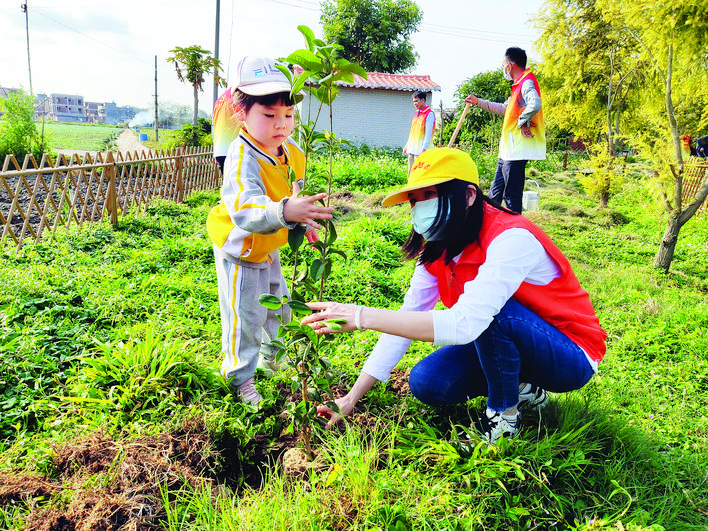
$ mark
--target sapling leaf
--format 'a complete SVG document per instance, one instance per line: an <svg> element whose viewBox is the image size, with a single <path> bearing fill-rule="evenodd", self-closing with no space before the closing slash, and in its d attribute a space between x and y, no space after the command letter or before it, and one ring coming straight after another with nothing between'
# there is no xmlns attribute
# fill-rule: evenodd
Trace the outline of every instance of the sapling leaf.
<svg viewBox="0 0 708 531"><path fill-rule="evenodd" d="M310 49L313 47L312 45L316 40L314 33L311 28L305 25L298 25L297 28L303 35Z"/></svg>
<svg viewBox="0 0 708 531"><path fill-rule="evenodd" d="M303 302L299 300L291 300L286 304L290 307L294 314L301 314L308 315L312 313L312 310Z"/></svg>
<svg viewBox="0 0 708 531"><path fill-rule="evenodd" d="M276 310L281 308L283 303L277 296L270 294L265 293L260 295L259 299L259 303L265 307L270 310Z"/></svg>
<svg viewBox="0 0 708 531"><path fill-rule="evenodd" d="M331 222L331 220L328 220L327 225L328 230L327 243L328 245L332 245L336 240L337 238L337 234L334 223Z"/></svg>
<svg viewBox="0 0 708 531"><path fill-rule="evenodd" d="M346 323L346 319L342 319L339 318L335 319L329 319L324 321L324 322L328 327L334 331L340 331L343 329L342 324Z"/></svg>
<svg viewBox="0 0 708 531"><path fill-rule="evenodd" d="M325 270L325 265L322 260L318 259L314 259L311 265L310 270L310 276L315 280L320 280Z"/></svg>
<svg viewBox="0 0 708 531"><path fill-rule="evenodd" d="M343 251L336 249L329 249L328 252L328 256L334 254L341 256L346 262L347 259L347 255Z"/></svg>
<svg viewBox="0 0 708 531"><path fill-rule="evenodd" d="M293 82L292 91L293 94L296 94L302 90L308 78L307 74L303 72L303 73L295 77Z"/></svg>
<svg viewBox="0 0 708 531"><path fill-rule="evenodd" d="M297 226L289 230L288 235L288 243L290 247L293 251L297 251L303 243L305 237L306 227L303 225L298 224Z"/></svg>
<svg viewBox="0 0 708 531"><path fill-rule="evenodd" d="M289 63L296 64L307 70L317 70L321 65L320 61L316 55L309 50L301 49L291 53L285 60Z"/></svg>
<svg viewBox="0 0 708 531"><path fill-rule="evenodd" d="M321 251L323 253L326 248L324 242L321 241L323 240L318 240L310 244L313 248Z"/></svg>
<svg viewBox="0 0 708 531"><path fill-rule="evenodd" d="M291 84L292 84L292 72L285 66L284 65L276 64L275 67L283 73Z"/></svg>
<svg viewBox="0 0 708 531"><path fill-rule="evenodd" d="M338 413L340 412L340 408L338 406L335 402L330 400L330 401L325 402L325 405L331 409L335 412Z"/></svg>

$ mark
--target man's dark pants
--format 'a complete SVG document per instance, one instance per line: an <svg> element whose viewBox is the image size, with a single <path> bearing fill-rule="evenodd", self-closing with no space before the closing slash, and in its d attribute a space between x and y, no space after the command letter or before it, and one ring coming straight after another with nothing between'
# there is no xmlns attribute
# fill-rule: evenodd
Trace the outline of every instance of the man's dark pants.
<svg viewBox="0 0 708 531"><path fill-rule="evenodd" d="M500 203L504 201L506 207L515 212L521 213L522 209L522 199L525 181L525 169L527 160L518 160L508 161L499 159L497 168L494 179L490 188L489 197Z"/></svg>

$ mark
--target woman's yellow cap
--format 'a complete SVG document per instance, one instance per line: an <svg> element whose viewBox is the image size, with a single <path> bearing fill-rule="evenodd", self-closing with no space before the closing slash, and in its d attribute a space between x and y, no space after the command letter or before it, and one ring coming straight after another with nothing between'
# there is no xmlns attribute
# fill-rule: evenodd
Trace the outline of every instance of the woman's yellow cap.
<svg viewBox="0 0 708 531"><path fill-rule="evenodd" d="M409 175L407 183L403 188L386 196L382 202L382 206L391 206L408 201L408 191L423 188L456 179L479 185L479 179L476 165L468 154L460 150L449 148L434 148L425 151L417 157Z"/></svg>

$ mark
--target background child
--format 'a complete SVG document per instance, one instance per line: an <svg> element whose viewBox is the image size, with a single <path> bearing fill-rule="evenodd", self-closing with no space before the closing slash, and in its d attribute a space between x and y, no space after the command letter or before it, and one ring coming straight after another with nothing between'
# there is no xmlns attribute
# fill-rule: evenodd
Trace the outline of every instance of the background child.
<svg viewBox="0 0 708 531"><path fill-rule="evenodd" d="M305 161L303 152L290 136L294 127L294 105L302 99L301 93L292 98L288 79L276 68L274 60L264 57L245 57L238 63L233 95L237 118L243 124L239 135L230 145L225 162L220 204L212 209L207 220L207 229L214 248L222 326L222 350L225 356L220 370L246 402L257 405L261 400L253 379L260 352L266 364L271 363L276 351L263 336L263 329L271 339L275 337L280 323L275 314L258 303L260 294L267 293L280 297L287 294L287 287L281 271L278 248L287 242L288 230L300 223L315 229L322 229L315 219L331 219L332 208L318 205L327 194L298 197L299 187L296 181L291 184L289 169L293 169L296 180L304 179Z"/></svg>
<svg viewBox="0 0 708 531"><path fill-rule="evenodd" d="M212 138L214 157L218 164L222 173L224 172L224 165L228 149L231 143L238 135L241 125L240 121L236 117L236 110L233 98L233 87L228 87L215 103L212 118Z"/></svg>

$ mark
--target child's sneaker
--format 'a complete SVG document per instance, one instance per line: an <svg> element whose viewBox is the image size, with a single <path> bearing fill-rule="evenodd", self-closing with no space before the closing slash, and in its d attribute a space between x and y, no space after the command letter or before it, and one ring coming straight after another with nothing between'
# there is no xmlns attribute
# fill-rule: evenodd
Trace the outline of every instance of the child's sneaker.
<svg viewBox="0 0 708 531"><path fill-rule="evenodd" d="M525 411L544 408L548 402L548 395L545 390L533 384L527 384L527 392L523 393L519 393L519 402L516 408L520 411Z"/></svg>
<svg viewBox="0 0 708 531"><path fill-rule="evenodd" d="M515 437L520 431L520 413L517 412L515 420L508 418L501 413L488 409L480 416L480 430L485 438L488 439L490 443L495 444L499 438L503 436L509 438Z"/></svg>
<svg viewBox="0 0 708 531"><path fill-rule="evenodd" d="M237 388L243 402L256 406L260 404L262 398L261 396L255 387L253 378L251 378L239 386Z"/></svg>

